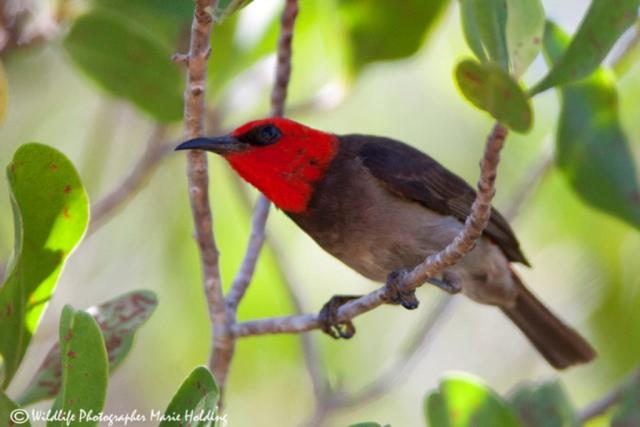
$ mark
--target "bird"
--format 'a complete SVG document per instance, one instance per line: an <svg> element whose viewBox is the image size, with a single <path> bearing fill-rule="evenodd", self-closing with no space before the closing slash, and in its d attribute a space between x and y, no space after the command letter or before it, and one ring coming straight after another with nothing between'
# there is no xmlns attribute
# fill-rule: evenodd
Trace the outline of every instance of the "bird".
<svg viewBox="0 0 640 427"><path fill-rule="evenodd" d="M476 195L475 190L461 178L421 151L407 144L390 138L357 134L339 135L314 129L287 118L272 117L248 122L223 136L195 138L177 145L176 150L205 150L222 156L237 174L262 193L327 252L363 276L377 282L385 282L390 274L413 267L448 245L462 229ZM529 265L509 222L493 207L488 224L476 245L463 259L429 282L450 293L460 292L475 302L498 307L524 334L538 351L554 368L559 369L591 361L596 354L589 343L548 309L523 283L511 264ZM347 300L356 296L335 295L321 310L323 330L335 338L349 338L354 332L353 328L342 329L336 323L336 310ZM394 301L411 310L419 305L414 293L397 295Z"/></svg>

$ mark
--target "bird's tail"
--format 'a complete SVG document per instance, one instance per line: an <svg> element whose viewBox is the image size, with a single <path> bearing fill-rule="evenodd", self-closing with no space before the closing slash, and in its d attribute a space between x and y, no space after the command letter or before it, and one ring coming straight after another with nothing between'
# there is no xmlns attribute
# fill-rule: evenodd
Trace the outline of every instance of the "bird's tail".
<svg viewBox="0 0 640 427"><path fill-rule="evenodd" d="M518 327L527 337L546 360L556 369L563 369L576 364L587 363L597 355L588 342L556 316L527 289L516 273L512 272L514 282L518 288L518 295L515 305L510 308L502 308L502 310Z"/></svg>

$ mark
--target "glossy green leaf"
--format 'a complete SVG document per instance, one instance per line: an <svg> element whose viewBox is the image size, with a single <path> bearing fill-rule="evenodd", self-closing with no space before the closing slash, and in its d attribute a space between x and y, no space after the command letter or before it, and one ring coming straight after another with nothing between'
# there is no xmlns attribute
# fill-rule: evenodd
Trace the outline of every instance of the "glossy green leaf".
<svg viewBox="0 0 640 427"><path fill-rule="evenodd" d="M629 28L637 18L639 4L638 0L593 0L577 32L564 52L561 57L557 58L548 74L531 90L533 94L541 92L549 88L584 78L596 70L599 65L625 30Z"/></svg>
<svg viewBox="0 0 640 427"><path fill-rule="evenodd" d="M114 96L128 100L160 122L170 122L180 119L183 113L183 74L177 65L170 60L175 51L152 35L141 23L105 9L98 8L76 19L63 44L74 63L103 88Z"/></svg>
<svg viewBox="0 0 640 427"><path fill-rule="evenodd" d="M244 7L249 4L253 0L218 0L218 1L213 11L213 16L215 20L219 23L232 14L238 10Z"/></svg>
<svg viewBox="0 0 640 427"><path fill-rule="evenodd" d="M447 427L471 427L486 426L519 427L519 423L514 412L504 400L478 379L468 375L452 374L445 377L440 383L439 389L429 394L426 399L424 404L425 416L430 426Z"/></svg>
<svg viewBox="0 0 640 427"><path fill-rule="evenodd" d="M496 119L515 131L520 132L527 132L531 127L533 119L533 114L528 97L519 85L503 70L499 66L488 63L482 64L472 60L466 60L458 64L455 73L456 81L463 95L474 105L478 108L488 112Z"/></svg>
<svg viewBox="0 0 640 427"><path fill-rule="evenodd" d="M122 19L128 22L132 21L136 23L138 28L145 31L149 37L162 44L170 51L174 51L179 48L186 48L186 41L189 33L194 11L194 0L170 0L93 0L92 7L99 9L103 9L112 14L116 14Z"/></svg>
<svg viewBox="0 0 640 427"><path fill-rule="evenodd" d="M397 1L379 0L362 1L358 0L341 0L338 5L351 42L354 68L358 70L365 65L376 61L397 59L409 56L415 53L421 46L426 33L434 27L445 8L449 4L449 0L401 0Z"/></svg>
<svg viewBox="0 0 640 427"><path fill-rule="evenodd" d="M610 73L600 69L589 78L580 82L566 85L560 88L561 108L557 133L556 163L576 193L586 202L594 207L619 218L640 229L640 188L638 184L636 169L626 135L621 126L618 111L618 98L614 80ZM549 24L545 36L545 51L551 63L559 59L568 43L568 37L556 26Z"/></svg>
<svg viewBox="0 0 640 427"><path fill-rule="evenodd" d="M213 426L217 417L224 418L224 415L217 414L217 404L219 397L219 389L211 372L205 366L200 366L195 369L185 380L169 404L164 414L164 421L161 422L159 427L183 427L191 418L191 421L187 424L191 427L206 427Z"/></svg>
<svg viewBox="0 0 640 427"><path fill-rule="evenodd" d="M2 62L0 60L0 125L4 120L6 114L8 102L8 84L6 76Z"/></svg>
<svg viewBox="0 0 640 427"><path fill-rule="evenodd" d="M520 420L525 427L577 427L578 423L574 409L559 381L552 381L548 382L535 384L526 384L518 387L510 396L510 401L513 407L516 411Z"/></svg>
<svg viewBox="0 0 640 427"><path fill-rule="evenodd" d="M460 0L462 24L465 37L469 46L477 57L484 62L492 62L499 65L503 70L507 71L509 66L509 59L506 34L507 16L507 5L506 0Z"/></svg>
<svg viewBox="0 0 640 427"><path fill-rule="evenodd" d="M521 76L533 61L541 50L545 24L545 14L540 0L507 0L506 38L510 62L513 75L517 77Z"/></svg>
<svg viewBox="0 0 640 427"><path fill-rule="evenodd" d="M4 359L5 387L16 372L45 307L53 292L66 258L73 250L84 234L88 220L88 199L77 172L72 164L62 153L48 146L33 143L20 146L7 169L15 226L15 248L4 285L0 289L0 352Z"/></svg>
<svg viewBox="0 0 640 427"><path fill-rule="evenodd" d="M62 381L60 391L52 407L52 411L61 410L69 416L75 416L76 420L72 425L87 427L99 425L99 420L95 419L80 420L82 412L87 413L99 414L103 408L106 399L108 375L108 359L102 334L96 321L89 313L82 311L76 311L68 305L63 309L60 321L59 340L61 347ZM47 427L61 427L67 424L62 420L51 420L47 423Z"/></svg>
<svg viewBox="0 0 640 427"><path fill-rule="evenodd" d="M640 380L639 382L637 373L635 376L635 380L628 384L624 391L620 402L615 411L611 421L611 427L628 427L640 425Z"/></svg>
<svg viewBox="0 0 640 427"><path fill-rule="evenodd" d="M0 426L15 426L30 427L31 425L28 419L29 414L27 411L19 409L19 406L15 403L2 391L0 391Z"/></svg>
<svg viewBox="0 0 640 427"><path fill-rule="evenodd" d="M157 298L151 291L134 291L97 306L90 307L87 312L91 314L97 322L102 332L108 355L109 363L109 372L112 373L122 362L131 349L135 333L149 318L157 306ZM51 349L29 385L17 400L23 406L54 397L58 394L62 379L62 369L59 343L56 343Z"/></svg>

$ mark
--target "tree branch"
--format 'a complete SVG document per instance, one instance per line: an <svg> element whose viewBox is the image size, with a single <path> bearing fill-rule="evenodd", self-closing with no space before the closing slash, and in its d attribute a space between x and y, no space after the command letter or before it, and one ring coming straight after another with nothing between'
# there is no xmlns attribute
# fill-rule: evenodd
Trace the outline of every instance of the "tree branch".
<svg viewBox="0 0 640 427"><path fill-rule="evenodd" d="M212 326L212 347L208 365L222 389L225 383L227 371L226 360L230 360L233 353L233 339L229 333L219 265L219 255L212 228L213 220L209 202L208 185L209 180L207 159L205 151L196 150L187 152L187 170L190 202L195 229L195 236L199 249L203 273L205 294L207 300L209 316ZM211 0L196 0L190 36L190 43L187 64L187 84L185 94L185 139L191 139L202 136L205 111L205 93L207 70L207 61L211 51L210 42L213 20L207 9L212 4Z"/></svg>
<svg viewBox="0 0 640 427"><path fill-rule="evenodd" d="M189 154L189 169L191 201L196 227L196 235L200 249L205 279L205 286L213 330L213 347L209 365L219 384L223 390L235 347L235 338L230 331L236 321L237 307L252 279L265 236L265 226L270 206L270 202L261 195L258 201L252 223L252 232L245 257L226 300L223 296L218 262L218 252L213 237L211 225L212 221L207 192L208 180L205 152L191 150ZM186 100L185 120L187 125L186 136L189 139L201 136L204 111L204 87L206 80L206 60L210 49L208 39L212 24L211 17L205 12L208 1L198 0L196 5L191 38L191 46L187 61L189 73L188 88L185 96ZM274 87L272 97L272 114L278 116L283 114L287 90L291 69L291 45L294 24L298 9L297 0L286 0L282 18L281 33L278 46L278 57Z"/></svg>
<svg viewBox="0 0 640 427"><path fill-rule="evenodd" d="M255 207L252 220L252 230L244 259L233 283L227 299L227 306L235 320L237 308L247 289L253 277L260 252L264 243L266 222L268 218L271 203L265 196L259 195ZM285 103L291 72L292 42L295 22L298 12L298 0L286 0L281 19L281 30L277 50L277 57L275 79L271 97L271 115L277 117L283 116Z"/></svg>
<svg viewBox="0 0 640 427"><path fill-rule="evenodd" d="M477 187L478 191L469 216L466 220L463 229L450 244L441 251L428 257L423 263L397 277L396 287L404 292L416 289L445 268L455 264L467 253L472 250L476 241L481 235L489 219L491 211L491 201L495 193L494 187L500 151L503 146L508 131L505 127L497 123L487 141L483 157L480 163L481 172ZM321 324L317 314L305 314L304 315L288 316L246 322L233 325L232 331L235 336L257 335L279 333L298 333L320 328ZM337 312L339 322L348 321L387 302L388 298L388 286L384 286L355 300L347 302Z"/></svg>
<svg viewBox="0 0 640 427"><path fill-rule="evenodd" d="M620 402L623 397L625 392L630 386L640 384L640 367L632 373L628 379L621 384L617 386L608 393L597 400L591 403L578 414L578 421L580 425L605 413L613 406Z"/></svg>
<svg viewBox="0 0 640 427"><path fill-rule="evenodd" d="M157 167L161 161L168 154L172 152L174 148L174 144L166 142L166 127L158 125L154 129L150 137L144 152L132 168L131 172L109 193L94 204L91 209L91 216L87 236L91 235L109 220L113 214L124 206L136 192L140 190Z"/></svg>

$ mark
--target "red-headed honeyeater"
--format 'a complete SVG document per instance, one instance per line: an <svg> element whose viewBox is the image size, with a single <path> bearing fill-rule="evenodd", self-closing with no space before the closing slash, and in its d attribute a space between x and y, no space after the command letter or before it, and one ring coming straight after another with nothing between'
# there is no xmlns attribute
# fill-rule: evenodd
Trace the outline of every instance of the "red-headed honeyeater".
<svg viewBox="0 0 640 427"><path fill-rule="evenodd" d="M271 118L247 123L225 136L190 140L180 145L177 149L196 149L214 152L224 157L239 175L259 190L325 250L362 275L375 281L384 282L390 272L413 267L449 244L461 230L475 198L475 191L463 180L427 155L404 143L389 138L363 135L337 135L313 129L288 119ZM528 263L510 226L497 210L493 209L489 222L475 248L457 264L445 270L434 282L449 290L459 290L474 301L499 307L521 330L550 364L559 369L589 361L595 356L593 349L583 338L559 319L529 291L511 267L511 262ZM401 302L410 308L417 306L409 300Z"/></svg>

